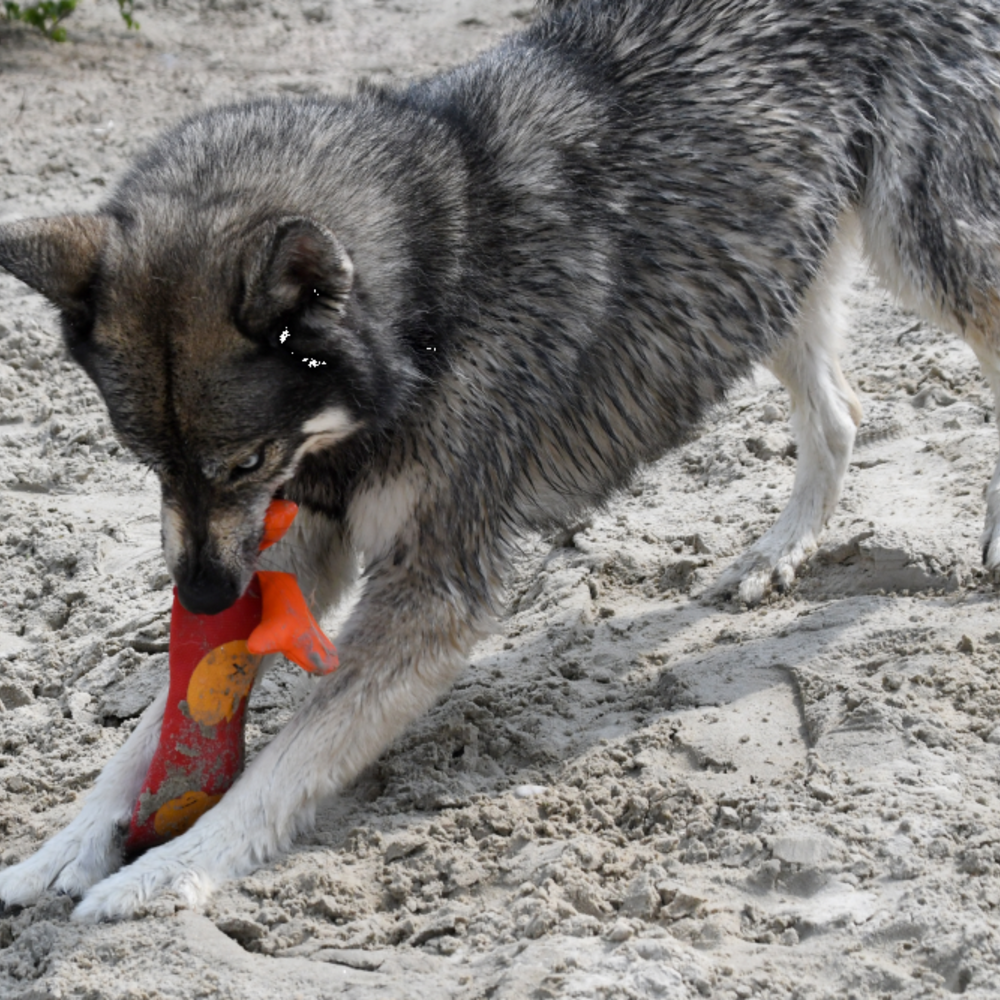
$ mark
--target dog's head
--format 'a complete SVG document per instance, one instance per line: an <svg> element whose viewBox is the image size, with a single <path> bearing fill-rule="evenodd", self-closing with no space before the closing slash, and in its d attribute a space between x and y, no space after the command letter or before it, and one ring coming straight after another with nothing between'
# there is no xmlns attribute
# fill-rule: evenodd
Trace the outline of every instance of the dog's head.
<svg viewBox="0 0 1000 1000"><path fill-rule="evenodd" d="M119 439L160 476L163 492L163 534L166 559L186 608L199 613L217 613L237 599L253 575L267 504L293 477L307 454L332 447L373 422L388 373L369 337L355 320L356 289L351 258L336 236L320 223L293 215L248 220L230 217L164 219L165 210L145 215L112 210L100 214L26 221L0 226L0 264L59 307L67 347L101 390Z"/></svg>

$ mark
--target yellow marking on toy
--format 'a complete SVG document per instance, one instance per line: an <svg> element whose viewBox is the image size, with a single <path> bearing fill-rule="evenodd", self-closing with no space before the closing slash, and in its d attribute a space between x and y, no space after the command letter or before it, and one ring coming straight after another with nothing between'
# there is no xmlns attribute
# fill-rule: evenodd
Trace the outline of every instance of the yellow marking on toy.
<svg viewBox="0 0 1000 1000"><path fill-rule="evenodd" d="M262 657L248 652L246 640L233 640L213 649L201 659L192 674L188 685L186 698L190 719L203 726L213 726L223 721L232 719L241 701L249 692Z"/></svg>
<svg viewBox="0 0 1000 1000"><path fill-rule="evenodd" d="M174 838L188 830L200 816L213 807L222 798L221 794L209 795L202 791L188 791L162 805L154 816L154 828L157 834L165 838Z"/></svg>

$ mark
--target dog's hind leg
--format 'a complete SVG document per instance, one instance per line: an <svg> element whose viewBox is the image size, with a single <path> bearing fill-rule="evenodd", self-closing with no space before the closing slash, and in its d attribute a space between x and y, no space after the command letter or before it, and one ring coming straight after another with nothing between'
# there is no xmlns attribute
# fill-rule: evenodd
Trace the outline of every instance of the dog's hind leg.
<svg viewBox="0 0 1000 1000"><path fill-rule="evenodd" d="M30 858L0 872L0 901L9 906L33 904L49 888L77 897L119 867L121 859L122 833L128 822L158 742L167 693L165 688L144 713L125 743L103 770L75 819L49 840Z"/></svg>
<svg viewBox="0 0 1000 1000"><path fill-rule="evenodd" d="M980 539L983 564L995 583L1000 583L1000 459L999 457L986 492L986 515L984 529ZM1000 431L1000 349L997 344L1000 337L968 330L964 336L975 352L985 377L991 388L994 400L994 416Z"/></svg>
<svg viewBox="0 0 1000 1000"><path fill-rule="evenodd" d="M791 422L797 448L797 466L791 498L775 524L739 559L727 569L711 592L736 594L745 604L757 603L774 584L783 589L791 583L798 567L815 547L821 531L838 501L862 413L859 401L847 383L839 365L838 352L846 316L844 298L858 259L857 222L852 214L843 220L838 235L802 304L796 334L765 362L787 389L791 398Z"/></svg>
<svg viewBox="0 0 1000 1000"><path fill-rule="evenodd" d="M913 109L900 109L885 119L897 122L896 131L882 139L861 207L865 251L875 274L906 308L969 342L993 393L997 423L1000 428L1000 128L996 109L1000 94L1000 81L990 55L967 93L950 98L945 114L923 113L922 121L935 123L932 132L915 141L921 129L914 121L908 129L898 126ZM1000 460L986 492L987 510L981 541L982 561L996 583L1000 583ZM984 88L988 98L960 103L979 88Z"/></svg>

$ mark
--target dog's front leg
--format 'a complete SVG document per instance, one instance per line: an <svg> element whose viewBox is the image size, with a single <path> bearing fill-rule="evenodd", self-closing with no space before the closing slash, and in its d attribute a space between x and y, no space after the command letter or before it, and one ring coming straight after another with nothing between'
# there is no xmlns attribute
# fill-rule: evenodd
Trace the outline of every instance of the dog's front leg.
<svg viewBox="0 0 1000 1000"><path fill-rule="evenodd" d="M465 599L459 601L450 590L431 595L419 592L425 587L397 571L372 576L370 568L361 600L338 643L341 666L337 673L316 681L316 689L280 734L258 756L215 808L201 817L191 829L177 839L152 850L126 868L90 889L73 918L84 921L130 917L163 893L174 893L183 905L201 907L221 882L247 873L288 847L297 833L311 825L317 804L359 774L413 718L426 710L452 683L481 631L474 622L485 623Z"/></svg>
<svg viewBox="0 0 1000 1000"><path fill-rule="evenodd" d="M8 905L26 905L34 903L50 887L77 897L119 867L121 860L122 832L127 825L159 739L167 692L166 687L142 715L134 731L101 773L77 817L27 860L0 872L0 901Z"/></svg>

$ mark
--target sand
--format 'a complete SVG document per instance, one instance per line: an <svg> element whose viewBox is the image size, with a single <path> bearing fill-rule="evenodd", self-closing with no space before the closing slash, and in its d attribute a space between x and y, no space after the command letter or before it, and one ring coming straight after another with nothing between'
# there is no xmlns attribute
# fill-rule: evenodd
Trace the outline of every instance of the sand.
<svg viewBox="0 0 1000 1000"><path fill-rule="evenodd" d="M841 503L817 552L792 591L752 610L704 599L712 579L771 523L789 494L794 468L783 390L765 373L741 385L696 442L662 460L603 512L554 538L525 540L501 633L478 649L461 683L337 801L287 856L222 889L204 913L185 911L168 898L137 921L87 927L68 922L73 900L49 894L36 906L0 914L0 996L7 998L495 998L824 998L997 996L1000 991L1000 620L1000 598L978 565L984 489L998 451L989 393L968 347L898 310L860 273L845 368L867 412ZM4 275L0 292L0 864L25 858L67 821L165 678L170 584L159 553L158 486L115 441L96 391L65 357L53 315L38 297ZM230 0L136 4L141 33L125 33L110 2L85 3L58 47L27 31L0 26L0 219L94 207L148 138L186 112L249 94L343 93L361 76L392 80L454 64L530 18L529 0L381 2ZM248 717L250 754L277 732L311 682L287 664L256 690Z"/></svg>

